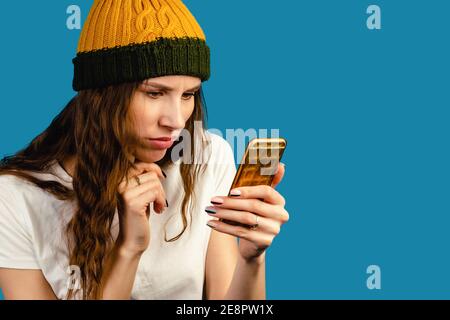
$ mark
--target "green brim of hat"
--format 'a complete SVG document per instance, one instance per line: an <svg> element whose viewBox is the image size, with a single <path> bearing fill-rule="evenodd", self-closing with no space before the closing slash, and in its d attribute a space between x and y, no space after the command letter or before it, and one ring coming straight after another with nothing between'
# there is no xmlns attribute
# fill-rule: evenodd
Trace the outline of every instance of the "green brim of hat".
<svg viewBox="0 0 450 320"><path fill-rule="evenodd" d="M100 88L127 82L136 82L151 78L170 75L185 75L197 77L204 81L208 80L210 76L210 50L204 39L184 37L186 38L159 38L155 41L139 44L133 44L125 46L78 53L73 60L74 70L73 89L76 91Z"/></svg>

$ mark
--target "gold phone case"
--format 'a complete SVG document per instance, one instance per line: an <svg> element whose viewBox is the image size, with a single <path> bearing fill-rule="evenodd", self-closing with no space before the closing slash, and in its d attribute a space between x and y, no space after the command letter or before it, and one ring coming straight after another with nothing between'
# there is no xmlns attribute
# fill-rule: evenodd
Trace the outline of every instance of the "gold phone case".
<svg viewBox="0 0 450 320"><path fill-rule="evenodd" d="M243 186L271 185L280 161L287 145L286 139L282 138L257 138L250 141L247 147L237 171L230 189L230 191L235 188ZM219 220L232 225L238 225L240 224L227 220L221 219Z"/></svg>

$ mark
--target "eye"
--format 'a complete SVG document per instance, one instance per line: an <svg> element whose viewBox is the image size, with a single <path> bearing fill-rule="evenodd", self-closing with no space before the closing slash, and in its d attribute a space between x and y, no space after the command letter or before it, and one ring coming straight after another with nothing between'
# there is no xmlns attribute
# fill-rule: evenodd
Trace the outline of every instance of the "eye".
<svg viewBox="0 0 450 320"><path fill-rule="evenodd" d="M189 100L193 97L195 96L195 92L193 93L184 93L183 95L183 99L185 100Z"/></svg>
<svg viewBox="0 0 450 320"><path fill-rule="evenodd" d="M162 92L146 92L147 95L154 99L158 98L161 94L162 96Z"/></svg>

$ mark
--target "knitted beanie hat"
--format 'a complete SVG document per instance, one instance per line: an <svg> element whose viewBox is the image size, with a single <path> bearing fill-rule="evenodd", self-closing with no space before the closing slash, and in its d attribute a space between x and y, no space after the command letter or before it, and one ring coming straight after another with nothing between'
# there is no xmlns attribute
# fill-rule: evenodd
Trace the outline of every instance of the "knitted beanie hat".
<svg viewBox="0 0 450 320"><path fill-rule="evenodd" d="M194 17L181 0L95 0L82 30L79 41L76 56L73 60L74 68L73 89L77 91L87 89L93 89L126 82L141 81L150 78L168 75L188 75L197 77L204 81L210 77L210 51L206 43L205 35Z"/></svg>

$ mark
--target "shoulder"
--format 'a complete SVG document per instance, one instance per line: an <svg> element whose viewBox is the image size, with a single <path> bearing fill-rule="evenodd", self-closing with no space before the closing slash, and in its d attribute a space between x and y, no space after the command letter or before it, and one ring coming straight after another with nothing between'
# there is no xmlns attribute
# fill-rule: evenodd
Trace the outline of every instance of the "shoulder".
<svg viewBox="0 0 450 320"><path fill-rule="evenodd" d="M31 183L13 175L0 175L0 243L5 244L0 247L0 268L25 269L40 269L39 263L37 262L35 254L35 247L33 221L32 217L39 217L40 208L43 201L29 201L34 198L32 193L36 191Z"/></svg>
<svg viewBox="0 0 450 320"><path fill-rule="evenodd" d="M208 163L227 164L234 163L234 155L233 150L230 144L220 135L206 131L205 134L209 141L210 151L210 157Z"/></svg>
<svg viewBox="0 0 450 320"><path fill-rule="evenodd" d="M19 212L38 212L42 205L52 198L52 196L44 190L24 178L9 174L2 174L0 177L0 205L3 209L0 215L9 214L6 212L12 212L16 214ZM33 173L31 175L42 180L51 180L49 174Z"/></svg>
<svg viewBox="0 0 450 320"><path fill-rule="evenodd" d="M215 194L221 194L226 195L232 183L236 170L234 155L231 145L221 136L213 133L207 133L209 141L210 156L206 164L214 185Z"/></svg>
<svg viewBox="0 0 450 320"><path fill-rule="evenodd" d="M24 178L11 174L0 174L0 200L2 194L12 194L16 196L24 195L33 196L43 196L49 194L30 181ZM25 171L30 175L42 181L54 181L62 184L67 187L71 188L72 184L64 175L63 169L55 164L57 163L52 163L48 170L44 172L39 172Z"/></svg>
<svg viewBox="0 0 450 320"><path fill-rule="evenodd" d="M31 199L41 192L39 189L30 182L13 175L8 174L4 175L0 175L0 216L5 219L12 218L8 215L21 215L26 209L30 208L29 204Z"/></svg>
<svg viewBox="0 0 450 320"><path fill-rule="evenodd" d="M11 174L2 174L0 177L0 201L5 199L7 195L8 196L13 196L16 198L28 191L33 190L33 185L28 181L26 180Z"/></svg>
<svg viewBox="0 0 450 320"><path fill-rule="evenodd" d="M44 193L44 191L30 181L29 181L24 178L16 176L12 174L2 174L0 177L0 194L4 193L9 194L13 194L17 196L23 194L29 194ZM29 174L34 177L44 181L53 180L57 179L52 179L53 175L48 173L38 173L30 172Z"/></svg>
<svg viewBox="0 0 450 320"><path fill-rule="evenodd" d="M229 146L228 142L220 135L209 131L205 131L205 135L207 138L211 140L211 142L217 144L215 145L220 145L225 146L225 145Z"/></svg>

